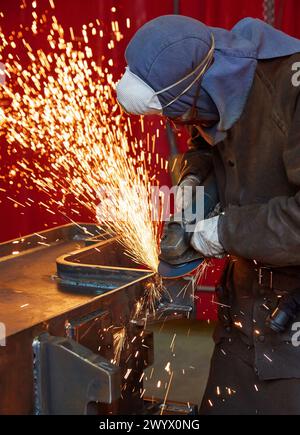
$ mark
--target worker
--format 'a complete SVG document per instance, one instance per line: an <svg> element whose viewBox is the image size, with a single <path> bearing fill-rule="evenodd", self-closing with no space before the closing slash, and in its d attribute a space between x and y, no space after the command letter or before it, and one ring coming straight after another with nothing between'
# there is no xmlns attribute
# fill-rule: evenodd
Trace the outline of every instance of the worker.
<svg viewBox="0 0 300 435"><path fill-rule="evenodd" d="M219 215L197 223L191 243L204 257L230 256L218 295L220 299L219 321L214 334L215 345L208 382L201 407L201 414L210 415L245 414L300 414L300 349L297 337L300 317L296 307L290 321L277 331L270 328L270 317L282 298L300 289L300 85L299 80L300 58L300 41L287 35L256 19L246 18L236 24L231 31L209 27L198 21L184 16L169 15L157 18L145 24L134 36L126 50L127 69L117 86L117 99L127 113L143 115L157 114L165 117L175 123L188 125L192 134L190 148L184 156L180 182L180 186L194 186L202 183L211 171L215 171L222 210Z"/></svg>

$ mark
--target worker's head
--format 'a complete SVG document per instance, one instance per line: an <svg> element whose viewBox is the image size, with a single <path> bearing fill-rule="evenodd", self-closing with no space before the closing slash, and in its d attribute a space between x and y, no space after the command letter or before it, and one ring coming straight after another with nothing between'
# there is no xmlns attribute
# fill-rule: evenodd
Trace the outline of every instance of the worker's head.
<svg viewBox="0 0 300 435"><path fill-rule="evenodd" d="M202 104L197 104L203 117L209 120L211 116L218 119L217 110L207 93L200 89L202 77L212 64L214 55L214 37L210 29L200 22L188 17L173 15L158 17L144 25L135 35L129 44L126 51L126 60L128 65L125 73L117 86L117 96L120 104L126 112L140 115L153 114L161 114L173 118L181 117L196 105L198 97L202 97Z"/></svg>
<svg viewBox="0 0 300 435"><path fill-rule="evenodd" d="M290 37L259 20L248 18L241 21L230 31L224 29L209 27L198 21L191 18L177 15L169 15L157 18L144 25L131 40L126 51L127 69L117 88L117 96L120 103L127 112L135 114L160 114L175 119L179 119L200 125L204 137L210 144L215 144L225 139L227 132L240 117L244 109L254 79L258 61L283 57L300 51L300 41Z"/></svg>

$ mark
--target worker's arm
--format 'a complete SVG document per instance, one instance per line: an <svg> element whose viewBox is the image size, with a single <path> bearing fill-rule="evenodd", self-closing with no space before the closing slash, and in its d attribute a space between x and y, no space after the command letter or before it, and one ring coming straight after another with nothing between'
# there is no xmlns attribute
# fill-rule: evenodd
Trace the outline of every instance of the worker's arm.
<svg viewBox="0 0 300 435"><path fill-rule="evenodd" d="M187 176L192 175L198 177L200 185L204 181L212 170L213 166L212 159L212 146L207 143L201 136L197 136L195 139L191 139L189 143L189 147L188 151L184 154L181 165L180 178L179 183L184 180ZM196 133L193 130L192 135Z"/></svg>
<svg viewBox="0 0 300 435"><path fill-rule="evenodd" d="M245 206L230 206L225 210L225 214L220 217L218 225L218 232L221 243L228 253L259 261L265 264L283 266L300 265L300 130L299 126L300 116L300 97L299 97L290 134L283 154L283 158L288 178L292 184L299 187L299 192L293 197L277 197L262 205L256 204Z"/></svg>
<svg viewBox="0 0 300 435"><path fill-rule="evenodd" d="M190 188L194 188L202 184L212 170L212 153L210 145L192 129L191 133L192 137L189 142L189 149L183 156L181 162L180 175L178 185L178 189L175 198L175 210L177 212L188 207L192 199ZM195 137L193 140L193 133Z"/></svg>

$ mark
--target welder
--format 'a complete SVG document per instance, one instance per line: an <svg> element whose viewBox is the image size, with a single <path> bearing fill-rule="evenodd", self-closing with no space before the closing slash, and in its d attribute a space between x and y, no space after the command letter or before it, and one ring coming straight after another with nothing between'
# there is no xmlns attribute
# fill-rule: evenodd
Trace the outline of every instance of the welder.
<svg viewBox="0 0 300 435"><path fill-rule="evenodd" d="M215 345L208 382L201 407L201 414L300 414L300 348L294 340L295 326L299 320L300 255L300 87L295 77L300 60L300 41L287 35L259 20L247 18L237 23L231 31L209 27L194 19L182 16L170 15L154 19L139 29L127 47L126 54L127 68L117 87L117 95L120 105L129 113L142 115L155 114L166 117L174 124L186 124L191 132L190 148L184 156L179 186L200 186L211 172L215 173L222 210L219 215L197 223L191 242L192 246L205 257L229 256L229 262L218 293L220 307L218 324L214 334ZM295 307L290 316L288 311L281 312L292 303Z"/></svg>

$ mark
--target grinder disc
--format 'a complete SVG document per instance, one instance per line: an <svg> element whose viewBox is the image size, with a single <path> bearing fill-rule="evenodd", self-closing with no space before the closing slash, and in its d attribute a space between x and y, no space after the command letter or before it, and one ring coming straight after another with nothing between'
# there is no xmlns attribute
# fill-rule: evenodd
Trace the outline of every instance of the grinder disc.
<svg viewBox="0 0 300 435"><path fill-rule="evenodd" d="M158 268L158 272L162 278L169 279L175 278L179 278L187 275L193 272L202 264L203 260L203 258L201 258L190 262L179 265L171 265L162 260L160 260Z"/></svg>

